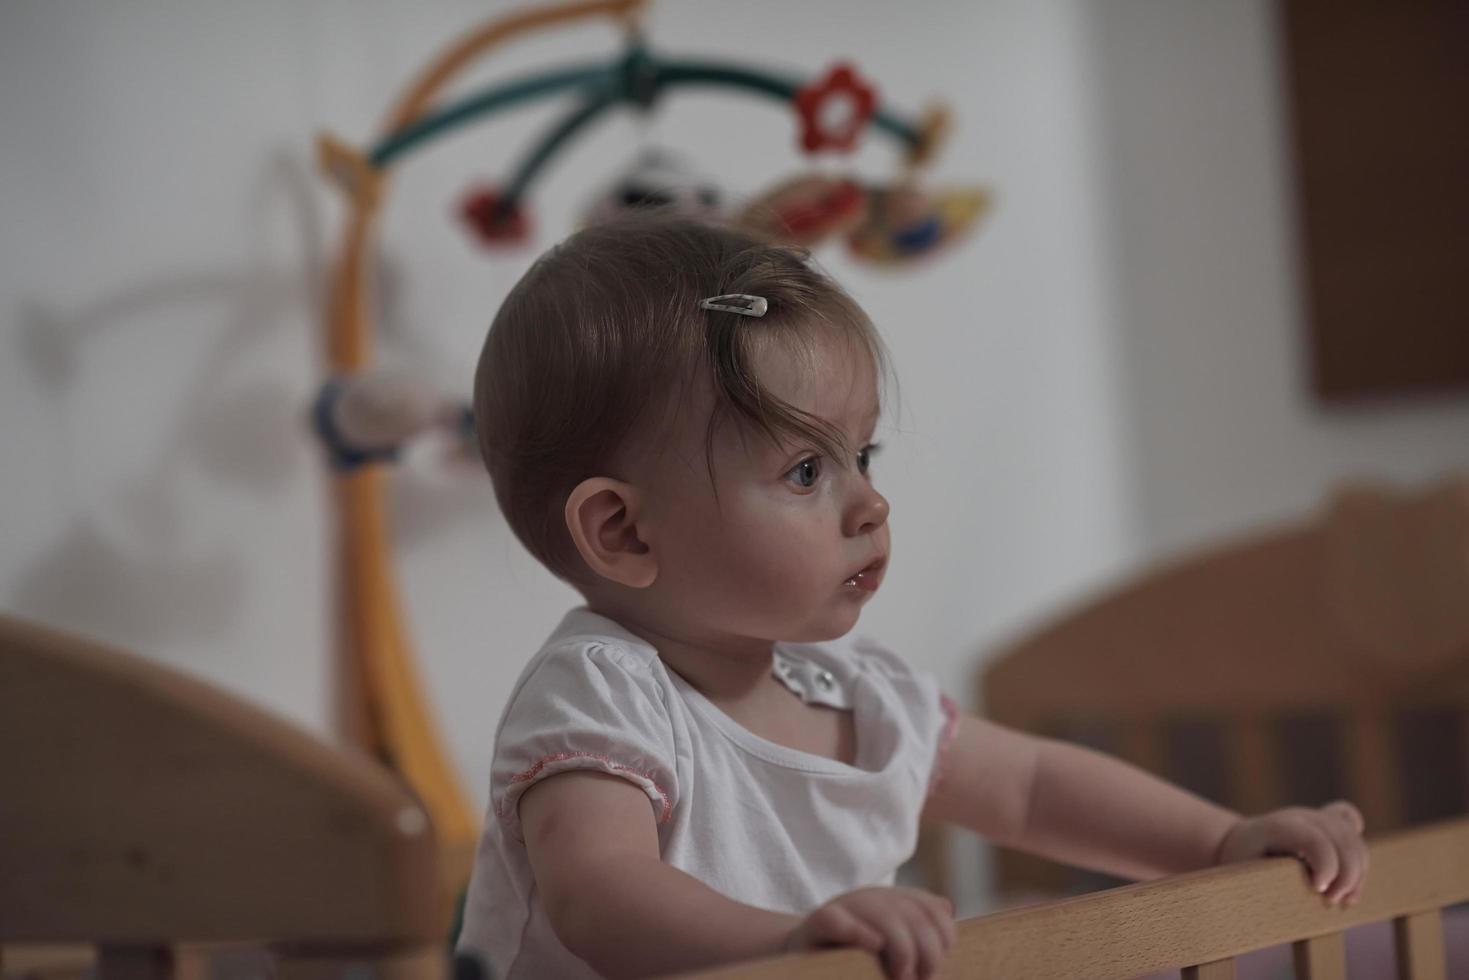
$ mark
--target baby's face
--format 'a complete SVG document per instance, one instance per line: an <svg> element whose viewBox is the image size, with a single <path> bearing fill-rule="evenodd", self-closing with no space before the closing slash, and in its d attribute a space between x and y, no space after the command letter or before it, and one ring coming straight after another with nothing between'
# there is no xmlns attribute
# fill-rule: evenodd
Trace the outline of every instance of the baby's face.
<svg viewBox="0 0 1469 980"><path fill-rule="evenodd" d="M732 421L720 426L712 449L718 500L710 486L704 443L710 396L704 392L702 405L683 413L664 451L648 463L639 482L647 497L641 531L658 559L658 577L646 594L667 629L710 641L737 639L808 641L837 638L850 630L880 581L890 548L887 501L873 486L866 467L879 410L875 376L870 360L847 345L833 342L818 346L811 364L774 345L755 356L754 365L768 390L793 406L826 420L846 436L849 458L831 459L814 446L794 441L777 446L761 435L743 434Z"/></svg>

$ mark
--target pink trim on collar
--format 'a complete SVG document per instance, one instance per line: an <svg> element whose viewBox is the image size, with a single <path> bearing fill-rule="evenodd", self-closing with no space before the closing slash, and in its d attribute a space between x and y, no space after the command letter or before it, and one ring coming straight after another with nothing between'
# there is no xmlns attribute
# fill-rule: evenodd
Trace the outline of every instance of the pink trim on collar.
<svg viewBox="0 0 1469 980"><path fill-rule="evenodd" d="M530 767L510 777L510 784L515 784L535 780L545 766L575 759L585 759L594 760L603 764L614 774L626 774L636 776L646 780L658 794L663 804L658 824L666 822L671 814L671 803L667 793L649 771L641 770L621 764L607 756L590 753L564 752L543 757ZM503 804L498 815L503 816Z"/></svg>
<svg viewBox="0 0 1469 980"><path fill-rule="evenodd" d="M936 759L929 783L926 798L931 797L946 774L949 750L957 734L961 713L956 703L949 696L940 694L940 705L946 720L940 736L939 743L936 753Z"/></svg>

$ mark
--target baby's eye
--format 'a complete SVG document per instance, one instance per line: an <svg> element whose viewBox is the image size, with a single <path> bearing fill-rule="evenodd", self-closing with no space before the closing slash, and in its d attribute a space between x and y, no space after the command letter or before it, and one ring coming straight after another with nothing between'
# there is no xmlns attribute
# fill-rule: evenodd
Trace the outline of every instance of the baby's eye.
<svg viewBox="0 0 1469 980"><path fill-rule="evenodd" d="M814 486L820 475L820 457L811 457L801 461L785 475L789 478L793 478L797 485L803 488L810 488Z"/></svg>
<svg viewBox="0 0 1469 980"><path fill-rule="evenodd" d="M871 463L871 456L881 448L880 444L874 443L866 446L861 449L858 455L858 470L863 474L868 473Z"/></svg>

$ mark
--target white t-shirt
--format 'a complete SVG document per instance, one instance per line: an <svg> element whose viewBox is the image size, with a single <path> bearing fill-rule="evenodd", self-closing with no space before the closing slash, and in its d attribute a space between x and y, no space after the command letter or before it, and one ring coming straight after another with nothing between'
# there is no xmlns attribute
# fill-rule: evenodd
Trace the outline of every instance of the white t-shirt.
<svg viewBox="0 0 1469 980"><path fill-rule="evenodd" d="M893 654L869 641L849 637L824 643L775 645L775 675L804 700L853 710L857 747L853 766L777 744L745 730L663 664L653 647L609 619L582 607L569 612L520 677L503 714L496 737L488 812L470 883L459 945L492 966L496 980L597 977L588 966L559 943L537 897L518 819L518 799L540 779L572 769L589 769L622 777L646 792L656 818L661 857L729 898L765 909L804 915L839 894L864 886L893 883L897 869L914 851L920 813L958 719L954 707L928 675L915 673Z"/></svg>

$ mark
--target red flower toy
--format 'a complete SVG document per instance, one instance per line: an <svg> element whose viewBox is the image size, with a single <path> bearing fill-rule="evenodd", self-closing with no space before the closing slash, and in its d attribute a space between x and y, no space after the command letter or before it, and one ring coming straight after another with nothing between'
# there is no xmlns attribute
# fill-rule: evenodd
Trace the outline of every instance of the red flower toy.
<svg viewBox="0 0 1469 980"><path fill-rule="evenodd" d="M484 184L471 189L461 201L459 209L460 216L477 240L484 246L491 247L524 243L529 238L529 221L520 201L515 201L508 210L501 210L501 193L495 188Z"/></svg>
<svg viewBox="0 0 1469 980"><path fill-rule="evenodd" d="M877 101L874 89L856 73L849 63L835 64L824 78L805 87L797 92L793 100L802 122L801 146L809 153L826 147L847 152L854 148L857 137L873 115ZM841 116L843 103L847 104L845 116Z"/></svg>

